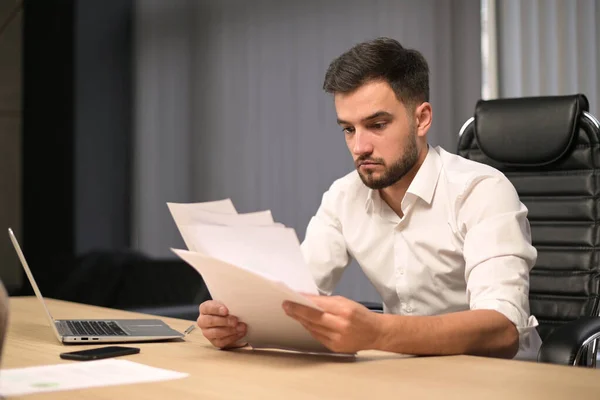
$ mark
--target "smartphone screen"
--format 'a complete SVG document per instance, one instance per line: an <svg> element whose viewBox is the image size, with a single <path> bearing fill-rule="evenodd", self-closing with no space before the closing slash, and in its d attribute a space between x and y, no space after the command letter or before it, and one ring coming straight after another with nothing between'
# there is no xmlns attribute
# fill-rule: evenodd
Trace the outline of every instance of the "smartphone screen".
<svg viewBox="0 0 600 400"><path fill-rule="evenodd" d="M116 346L108 346L104 347L65 353L60 353L60 358L64 359L73 360L85 361L86 360L94 360L115 357L127 355L136 354L140 352L139 348L132 347Z"/></svg>

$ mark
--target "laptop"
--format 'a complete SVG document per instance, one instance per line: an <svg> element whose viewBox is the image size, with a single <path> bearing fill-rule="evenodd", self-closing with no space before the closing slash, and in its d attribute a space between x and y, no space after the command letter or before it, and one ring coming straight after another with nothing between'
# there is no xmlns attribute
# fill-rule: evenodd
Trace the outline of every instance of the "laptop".
<svg viewBox="0 0 600 400"><path fill-rule="evenodd" d="M36 295L43 307L49 322L58 340L64 344L118 343L125 342L143 342L182 338L183 334L170 328L167 324L158 319L88 319L66 320L55 320L50 313L43 298L12 229L8 228L8 233L27 276Z"/></svg>

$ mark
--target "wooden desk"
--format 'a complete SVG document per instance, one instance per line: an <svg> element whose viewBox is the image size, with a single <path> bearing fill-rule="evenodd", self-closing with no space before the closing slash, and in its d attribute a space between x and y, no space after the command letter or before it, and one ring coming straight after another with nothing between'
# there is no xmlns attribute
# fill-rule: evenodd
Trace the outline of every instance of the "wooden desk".
<svg viewBox="0 0 600 400"><path fill-rule="evenodd" d="M515 361L464 356L444 357L403 358L393 354L376 352L363 352L354 361L344 361L333 357L313 356L272 351L254 351L249 349L222 351L213 349L198 330L181 342L134 344L142 349L140 354L124 357L130 360L148 365L189 373L190 377L170 381L51 393L26 397L52 399L115 399L119 398L146 399L331 399L453 399L596 399L600 398L600 371ZM59 353L70 350L90 348L95 346L65 346L58 343L46 321L40 304L35 297L11 298L11 319L2 368L11 368L72 362L59 359ZM116 318L149 317L145 315L48 299L48 305L54 318ZM189 321L164 318L172 327L181 331L189 326Z"/></svg>

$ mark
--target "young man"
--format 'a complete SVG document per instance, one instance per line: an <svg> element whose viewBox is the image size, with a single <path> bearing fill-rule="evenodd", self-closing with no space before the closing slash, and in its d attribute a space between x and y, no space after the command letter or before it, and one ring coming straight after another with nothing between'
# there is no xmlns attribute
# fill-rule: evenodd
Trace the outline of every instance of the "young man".
<svg viewBox="0 0 600 400"><path fill-rule="evenodd" d="M519 352L519 358L534 358L541 342L535 328L537 321L529 313L529 273L538 255L531 243L527 211L510 182L497 170L429 146L426 136L432 122L432 108L429 102L428 66L420 52L403 48L396 40L382 38L356 45L331 63L325 77L324 90L333 94L338 119L357 170L334 182L324 195L320 208L310 222L301 248L321 293L330 295L351 257L356 260L382 297L386 314L374 313L357 303L343 297L313 296L313 300L323 311L289 303L282 304L286 313L298 321L317 339L333 351L348 352L372 349L419 355L467 354L511 358ZM244 337L246 326L228 313L225 305L210 301L201 305L198 324L207 338L218 348L233 347Z"/></svg>

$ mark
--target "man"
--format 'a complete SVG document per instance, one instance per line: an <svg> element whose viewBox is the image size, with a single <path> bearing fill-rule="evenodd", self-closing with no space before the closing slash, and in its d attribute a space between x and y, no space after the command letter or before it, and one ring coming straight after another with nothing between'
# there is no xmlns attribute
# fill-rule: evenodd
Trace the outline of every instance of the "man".
<svg viewBox="0 0 600 400"><path fill-rule="evenodd" d="M419 355L466 354L512 358L520 351L519 357L534 357L541 342L535 328L537 321L528 313L529 272L538 256L531 242L527 211L508 179L495 169L428 146L426 136L432 122L432 108L429 102L428 66L420 52L403 48L396 40L382 38L356 45L331 63L325 77L324 90L333 94L338 120L357 169L335 182L324 195L320 208L309 223L302 249L321 294L330 295L352 255L382 296L386 314L374 313L357 303L343 297L310 296L323 311L291 303L283 303L285 312L304 326L316 338L333 351L350 352L372 349ZM247 327L229 314L225 305L210 301L201 305L198 323L204 334L217 348L238 347Z"/></svg>

